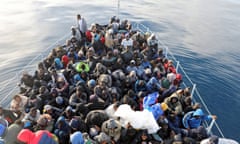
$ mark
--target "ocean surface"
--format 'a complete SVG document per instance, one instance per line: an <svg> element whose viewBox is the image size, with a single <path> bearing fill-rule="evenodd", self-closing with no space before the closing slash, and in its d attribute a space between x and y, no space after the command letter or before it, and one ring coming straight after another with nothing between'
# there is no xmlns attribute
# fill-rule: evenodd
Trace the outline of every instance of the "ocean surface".
<svg viewBox="0 0 240 144"><path fill-rule="evenodd" d="M240 141L240 75L239 77L240 69L240 31L240 0L194 0L188 1L178 0L174 1L164 0L121 0L120 5L119 14L117 8L118 0L91 0L87 1L83 0L59 0L55 1L43 0L28 0L24 1L14 0L0 0L0 66L1 104L5 106L10 100L14 93L8 94L15 87L22 68L30 69L35 69L38 61L45 56L39 54L44 51L52 48L51 45L70 32L70 27L76 24L76 14L79 13L86 19L89 25L96 21L100 24L105 24L109 22L109 18L114 15L119 15L120 19L128 19L142 23L151 28L158 36L158 38L166 44L180 62L189 76L196 85L202 97L212 114L216 114L218 117L217 121L225 136ZM36 60L31 62L35 55L39 55ZM12 86L8 81L15 82Z"/></svg>

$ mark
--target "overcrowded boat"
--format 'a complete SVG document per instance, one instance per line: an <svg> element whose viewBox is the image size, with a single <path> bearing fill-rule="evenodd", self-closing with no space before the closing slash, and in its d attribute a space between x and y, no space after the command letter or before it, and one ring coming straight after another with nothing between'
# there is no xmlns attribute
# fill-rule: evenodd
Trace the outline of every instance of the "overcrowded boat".
<svg viewBox="0 0 240 144"><path fill-rule="evenodd" d="M16 93L11 93L6 96L12 98L10 104L6 105L0 107L0 129L1 143L12 144L41 144L45 143L50 144L126 144L193 144L197 143L204 144L232 144L238 144L233 140L225 138L221 130L216 122L217 116L210 113L196 88L196 86L187 75L181 65L168 48L149 28L141 24L132 22L126 19L120 19L115 16L111 17L108 24L102 25L93 22L88 28L86 20L78 13L77 18L77 25L71 27L71 34L67 35L66 42L51 49L47 49L45 53L40 55L45 57L37 63L37 69L32 72L23 70L20 77ZM3 105L6 97L0 102Z"/></svg>

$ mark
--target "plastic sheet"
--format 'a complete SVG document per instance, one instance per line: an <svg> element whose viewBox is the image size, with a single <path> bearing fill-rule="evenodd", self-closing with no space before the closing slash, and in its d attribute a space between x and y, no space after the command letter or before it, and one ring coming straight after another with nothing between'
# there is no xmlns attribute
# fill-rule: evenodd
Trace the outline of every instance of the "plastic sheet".
<svg viewBox="0 0 240 144"><path fill-rule="evenodd" d="M133 111L129 105L125 104L120 106L119 107L115 113L114 115L120 117L120 122L124 128L129 122L131 126L136 129L147 129L149 134L152 134L157 132L160 128L156 121L155 120L152 114L152 113L147 110L141 111Z"/></svg>

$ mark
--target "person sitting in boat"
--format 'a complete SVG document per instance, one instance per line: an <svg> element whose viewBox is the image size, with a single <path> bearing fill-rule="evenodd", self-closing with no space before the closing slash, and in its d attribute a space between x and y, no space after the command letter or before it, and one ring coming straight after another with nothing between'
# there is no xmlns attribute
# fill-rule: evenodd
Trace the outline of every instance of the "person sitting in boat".
<svg viewBox="0 0 240 144"><path fill-rule="evenodd" d="M22 120L23 122L28 121L29 121L33 124L36 124L38 119L39 119L40 115L40 110L36 109L38 108L32 107L34 108L31 108L29 113L26 114Z"/></svg>
<svg viewBox="0 0 240 144"><path fill-rule="evenodd" d="M155 54L156 52L157 54L158 46L158 40L157 40L155 35L153 32L151 35L147 40L147 42L148 46L152 48Z"/></svg>
<svg viewBox="0 0 240 144"><path fill-rule="evenodd" d="M111 68L115 63L117 59L118 58L113 55L113 50L111 49L107 51L107 55L105 56L103 56L102 60L102 64L111 69Z"/></svg>
<svg viewBox="0 0 240 144"><path fill-rule="evenodd" d="M118 59L117 57L116 63L111 67L111 71L115 71L119 69L123 71L124 69L125 71L126 66L122 58L120 56Z"/></svg>
<svg viewBox="0 0 240 144"><path fill-rule="evenodd" d="M75 50L73 49L75 48L70 48L70 49L67 53L68 58L69 56L69 61L72 61L74 64L76 60L77 62L78 56Z"/></svg>
<svg viewBox="0 0 240 144"><path fill-rule="evenodd" d="M61 96L57 96L56 99L49 102L48 105L50 105L55 108L59 110L59 111L63 111L69 104L68 100L65 98Z"/></svg>
<svg viewBox="0 0 240 144"><path fill-rule="evenodd" d="M20 80L20 84L18 84L20 88L22 91L21 93L26 93L30 91L33 86L34 80L33 76L29 74L27 73L29 72L24 71L22 74L22 76Z"/></svg>
<svg viewBox="0 0 240 144"><path fill-rule="evenodd" d="M65 70L67 66L70 61L69 62L69 57L67 55L63 55L61 58L61 61L63 65L63 66Z"/></svg>
<svg viewBox="0 0 240 144"><path fill-rule="evenodd" d="M72 36L74 36L78 41L79 43L81 39L81 34L78 28L74 26L71 27L71 32Z"/></svg>
<svg viewBox="0 0 240 144"><path fill-rule="evenodd" d="M146 45L146 48L143 50L141 52L144 57L147 57L147 60L150 60L148 61L153 60L153 55L155 54L154 51L149 47L151 46Z"/></svg>
<svg viewBox="0 0 240 144"><path fill-rule="evenodd" d="M135 71L133 72L137 73L137 69L135 60L131 60L130 63L126 68L126 74L129 74L131 71Z"/></svg>
<svg viewBox="0 0 240 144"><path fill-rule="evenodd" d="M75 107L80 104L86 104L87 102L87 94L83 91L81 87L78 86L76 89L76 92L75 92L70 96L69 103L71 106Z"/></svg>
<svg viewBox="0 0 240 144"><path fill-rule="evenodd" d="M182 104L181 103L178 96L180 92L179 91L175 93L174 93L169 97L165 98L164 102L168 105L170 112L176 115L182 116L183 114ZM181 89L180 91L182 91Z"/></svg>
<svg viewBox="0 0 240 144"><path fill-rule="evenodd" d="M70 123L68 122L70 122L72 118L78 117L75 112L75 108L74 110L71 106L67 106L65 110L61 113L61 116L65 117L66 122Z"/></svg>
<svg viewBox="0 0 240 144"><path fill-rule="evenodd" d="M203 111L201 110L203 109L197 109L197 110L189 112L188 113L184 115L183 120L183 124L185 128L190 129L197 128L203 124L203 121L209 121L213 119L216 119L217 118L216 115L205 115Z"/></svg>
<svg viewBox="0 0 240 144"><path fill-rule="evenodd" d="M92 75L94 78L98 78L101 74L107 74L108 72L108 70L106 66L99 62L100 63L97 63Z"/></svg>
<svg viewBox="0 0 240 144"><path fill-rule="evenodd" d="M147 90L146 82L143 80L137 80L135 83L134 90L136 94L137 92L137 94L141 91L146 92Z"/></svg>
<svg viewBox="0 0 240 144"><path fill-rule="evenodd" d="M79 50L77 56L78 54L78 57L76 62L85 61L86 60L86 56L85 56L83 51L81 50Z"/></svg>
<svg viewBox="0 0 240 144"><path fill-rule="evenodd" d="M174 61L165 59L164 66L166 72L168 73L172 73L176 74L176 70L174 64L173 66L173 62Z"/></svg>
<svg viewBox="0 0 240 144"><path fill-rule="evenodd" d="M51 77L49 73L45 72L45 70L41 68L36 71L35 72L35 73L33 77L34 79L40 81L41 85L47 85L47 84L51 79Z"/></svg>
<svg viewBox="0 0 240 144"><path fill-rule="evenodd" d="M133 44L133 41L130 37L130 35L131 34L127 33L125 34L125 38L122 40L121 45L123 48L124 51L128 46L132 51Z"/></svg>
<svg viewBox="0 0 240 144"><path fill-rule="evenodd" d="M21 95L17 94L19 95L15 95L11 101L10 104L10 110L14 112L24 112L24 108L27 103L28 99L26 96Z"/></svg>
<svg viewBox="0 0 240 144"><path fill-rule="evenodd" d="M157 77L151 77L149 81L148 81L146 85L147 86L147 90L150 94L151 93L158 91L157 92L160 90L161 86L161 85L158 79L155 78Z"/></svg>
<svg viewBox="0 0 240 144"><path fill-rule="evenodd" d="M60 70L64 68L64 67L60 59L61 58L56 58L54 59L54 63L53 66L57 69L55 70Z"/></svg>
<svg viewBox="0 0 240 144"><path fill-rule="evenodd" d="M59 116L60 116L62 111L61 111L58 109L52 106L47 104L48 105L44 105L43 111L42 111L44 116L44 114L47 115L51 116L51 120L52 118L55 122Z"/></svg>
<svg viewBox="0 0 240 144"><path fill-rule="evenodd" d="M69 94L69 83L66 81L65 80L63 77L59 77L58 79L57 77L56 85L55 89L59 92L57 93L61 93L63 97L69 97L68 92Z"/></svg>
<svg viewBox="0 0 240 144"><path fill-rule="evenodd" d="M93 71L95 68L98 61L98 59L93 55L95 55L95 51L93 47L90 47L87 51L86 55L87 59L86 61L89 66L90 70L90 72L94 72Z"/></svg>

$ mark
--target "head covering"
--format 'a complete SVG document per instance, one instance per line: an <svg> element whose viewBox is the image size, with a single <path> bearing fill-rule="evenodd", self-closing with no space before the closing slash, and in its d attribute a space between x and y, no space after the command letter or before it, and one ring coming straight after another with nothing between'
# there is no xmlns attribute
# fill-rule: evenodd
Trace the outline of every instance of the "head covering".
<svg viewBox="0 0 240 144"><path fill-rule="evenodd" d="M64 101L62 97L61 96L57 96L59 97L56 97L56 103L60 105L63 104L63 100Z"/></svg>
<svg viewBox="0 0 240 144"><path fill-rule="evenodd" d="M84 140L81 132L79 131L78 131L74 133L70 136L70 140L71 144L84 144Z"/></svg>
<svg viewBox="0 0 240 144"><path fill-rule="evenodd" d="M204 114L202 110L203 109L197 109L193 114L193 116L203 116Z"/></svg>
<svg viewBox="0 0 240 144"><path fill-rule="evenodd" d="M50 105L45 105L44 108L44 110L48 111L52 109L52 106Z"/></svg>
<svg viewBox="0 0 240 144"><path fill-rule="evenodd" d="M66 106L68 107L64 110L69 111L73 111L73 108L70 106Z"/></svg>
<svg viewBox="0 0 240 144"><path fill-rule="evenodd" d="M63 67L63 65L60 59L61 58L55 58L54 60L56 68L58 69L62 69Z"/></svg>
<svg viewBox="0 0 240 144"><path fill-rule="evenodd" d="M109 135L107 136L113 137L115 141L118 141L121 135L121 124L117 121L113 119L110 119L106 121L102 124L102 128L101 128L104 133L105 131L105 133Z"/></svg>
<svg viewBox="0 0 240 144"><path fill-rule="evenodd" d="M89 87L95 87L96 83L97 82L93 79L90 79L87 84Z"/></svg>
<svg viewBox="0 0 240 144"><path fill-rule="evenodd" d="M69 123L69 126L74 129L78 129L79 127L79 121L77 119L74 118L72 119L71 120Z"/></svg>

